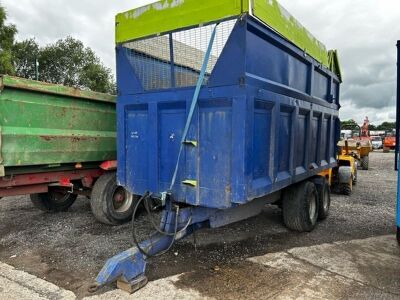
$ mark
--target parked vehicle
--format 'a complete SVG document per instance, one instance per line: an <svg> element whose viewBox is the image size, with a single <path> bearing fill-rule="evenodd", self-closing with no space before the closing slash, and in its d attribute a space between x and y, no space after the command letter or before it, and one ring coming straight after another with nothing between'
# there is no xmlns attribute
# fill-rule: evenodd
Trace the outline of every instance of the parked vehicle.
<svg viewBox="0 0 400 300"><path fill-rule="evenodd" d="M371 138L372 148L375 150L383 149L383 142L382 137L378 136L372 136Z"/></svg>
<svg viewBox="0 0 400 300"><path fill-rule="evenodd" d="M394 136L388 136L384 138L383 147L383 151L385 152L389 152L391 150L395 150L396 146L396 137Z"/></svg>
<svg viewBox="0 0 400 300"><path fill-rule="evenodd" d="M338 162L337 171L333 172L334 175L332 185L332 190L339 193L346 195L351 195L353 190L353 186L357 184L358 176L358 164L360 160L360 151L361 149L358 143L354 140L343 140L338 143L338 151L337 160Z"/></svg>
<svg viewBox="0 0 400 300"><path fill-rule="evenodd" d="M345 155L350 155L354 157L357 161L357 165L363 170L369 170L369 153L373 151L372 143L368 134L368 126L369 122L367 116L362 127L357 125L355 132L353 132L353 137L344 139L338 144L339 150L339 156ZM342 126L341 130L343 131L347 129L347 126ZM349 142L347 143L345 147L345 141Z"/></svg>
<svg viewBox="0 0 400 300"><path fill-rule="evenodd" d="M345 140L347 139L351 139L353 136L353 131L351 130L341 130L341 139Z"/></svg>
<svg viewBox="0 0 400 300"><path fill-rule="evenodd" d="M283 221L288 228L301 232L312 232L318 220L328 217L330 202L330 173L336 165L336 144L340 136L339 108L340 70L336 52L327 50L275 1L247 0L200 1L186 0L174 6L164 1L117 15L116 23L117 54L118 114L118 182L133 194L143 195L136 207L143 203L152 216L151 202L155 201L162 210L161 223L153 226L157 233L148 240L141 241L136 234L135 211L132 226L135 246L109 260L97 277L93 290L116 280L119 287L132 292L146 284L147 279L144 275L147 258L170 249L174 242L202 228L223 226L259 214L268 202L282 206Z"/></svg>
<svg viewBox="0 0 400 300"><path fill-rule="evenodd" d="M134 197L116 183L115 100L114 96L71 88L9 76L0 76L0 197L29 194L34 206L44 211L65 211L74 203L78 195L91 196L91 205L94 215L99 221L109 224L118 224L129 220L133 212Z"/></svg>

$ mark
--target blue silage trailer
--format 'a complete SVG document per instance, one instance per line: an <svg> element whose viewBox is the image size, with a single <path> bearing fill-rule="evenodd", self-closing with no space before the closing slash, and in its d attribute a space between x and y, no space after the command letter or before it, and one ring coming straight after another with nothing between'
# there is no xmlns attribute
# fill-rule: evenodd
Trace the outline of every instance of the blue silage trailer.
<svg viewBox="0 0 400 300"><path fill-rule="evenodd" d="M318 219L326 218L330 202L329 185L336 166L336 143L339 138L339 95L341 79L340 69L336 51L329 51L274 0L171 1L165 0L118 15L116 23L118 100L117 104L118 182L133 194L142 195L137 207L143 202L149 213L155 200L163 208L161 223L152 238L141 242L134 236L136 246L110 259L96 278L96 288L117 280L118 286L132 292L148 282L144 275L147 258L169 249L174 242L202 228L223 226L259 214L267 203L276 203L282 207L284 223L288 228L299 231L312 231Z"/></svg>

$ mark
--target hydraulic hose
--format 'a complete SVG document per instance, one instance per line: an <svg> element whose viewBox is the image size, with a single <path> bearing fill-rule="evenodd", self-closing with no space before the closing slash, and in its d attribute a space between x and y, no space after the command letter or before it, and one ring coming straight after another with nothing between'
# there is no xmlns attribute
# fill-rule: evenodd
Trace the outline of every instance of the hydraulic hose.
<svg viewBox="0 0 400 300"><path fill-rule="evenodd" d="M151 197L150 193L146 192L139 200L136 204L133 212L131 224L133 241L135 245L141 253L147 257L154 257L162 255L166 253L171 249L174 244L176 240L176 236L184 231L190 226L192 219L191 215L186 225L178 232L179 212L180 208L176 205L175 217L174 232L171 233L161 230L157 224L155 224L154 220L151 215L150 207L148 202ZM165 250L159 253L155 254L151 254L140 246L140 242L138 241L135 223L136 217L137 212L139 207L143 201L147 212L148 219L152 225L155 230L162 235L172 237L171 243L169 245Z"/></svg>

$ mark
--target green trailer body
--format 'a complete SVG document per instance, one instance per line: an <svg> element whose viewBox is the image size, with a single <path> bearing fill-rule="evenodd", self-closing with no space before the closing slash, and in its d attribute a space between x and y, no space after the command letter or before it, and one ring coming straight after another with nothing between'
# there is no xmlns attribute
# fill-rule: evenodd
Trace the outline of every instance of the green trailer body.
<svg viewBox="0 0 400 300"><path fill-rule="evenodd" d="M0 76L0 177L7 175L7 170L23 169L32 171L36 169L41 170L64 167L65 165L86 164L116 159L116 134L115 97L110 95L81 90L64 86L45 83L8 76Z"/></svg>
<svg viewBox="0 0 400 300"><path fill-rule="evenodd" d="M75 201L79 194L90 198L90 203L93 214L99 222L111 225L117 225L128 221L131 217L135 203L136 197L117 185L115 172L116 166L116 98L110 95L8 76L0 76L0 198L14 196L29 195L34 207L46 212L65 212Z"/></svg>

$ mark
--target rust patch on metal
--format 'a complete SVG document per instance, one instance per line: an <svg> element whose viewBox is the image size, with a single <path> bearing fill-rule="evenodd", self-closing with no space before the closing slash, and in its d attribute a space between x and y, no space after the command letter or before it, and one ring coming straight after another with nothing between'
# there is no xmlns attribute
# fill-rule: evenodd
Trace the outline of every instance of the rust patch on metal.
<svg viewBox="0 0 400 300"><path fill-rule="evenodd" d="M94 137L76 136L54 136L46 135L42 135L38 137L46 141L51 141L55 139L67 139L71 140L72 143L75 143L83 141L97 141L98 139L98 137Z"/></svg>
<svg viewBox="0 0 400 300"><path fill-rule="evenodd" d="M54 94L68 97L79 98L95 101L106 102L115 104L116 100L116 96L112 95L101 93L91 91L81 90L75 87L68 87L57 84L42 82L26 79L10 76L4 75L0 76L1 82L1 87L6 86L13 87L11 88L26 90L36 92L41 92L50 94Z"/></svg>
<svg viewBox="0 0 400 300"><path fill-rule="evenodd" d="M55 138L54 137L54 136L39 136L40 138L46 141L50 141Z"/></svg>
<svg viewBox="0 0 400 300"><path fill-rule="evenodd" d="M71 139L73 143L82 141L95 140L95 138L85 137L80 137L74 136L76 137L72 137Z"/></svg>

